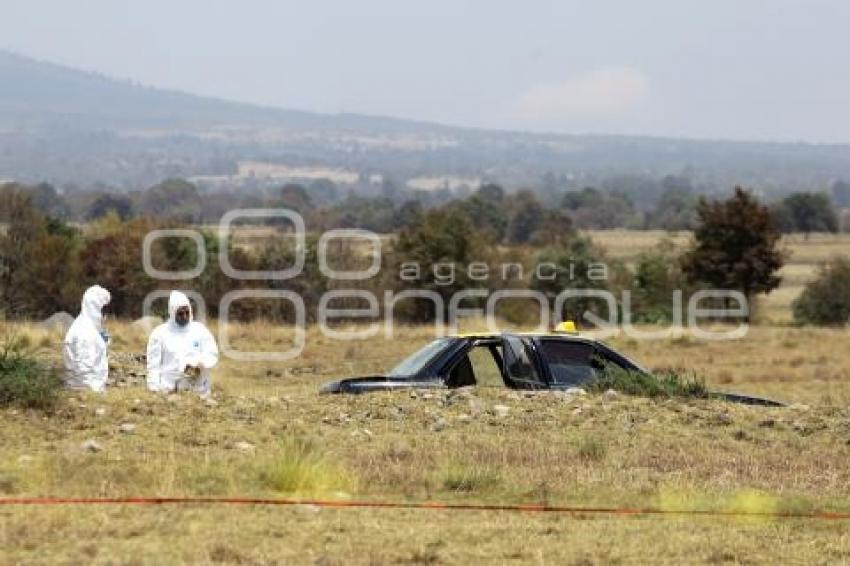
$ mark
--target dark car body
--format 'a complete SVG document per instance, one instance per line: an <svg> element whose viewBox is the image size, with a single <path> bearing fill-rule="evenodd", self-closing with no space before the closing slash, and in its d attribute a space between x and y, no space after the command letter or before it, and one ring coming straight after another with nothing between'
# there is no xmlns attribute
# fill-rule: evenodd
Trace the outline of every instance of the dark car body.
<svg viewBox="0 0 850 566"><path fill-rule="evenodd" d="M489 372L488 384L523 390L563 390L584 385L608 364L632 372L647 373L639 365L601 342L574 334L507 334L481 334L450 336L435 340L413 354L385 376L373 376L344 379L325 384L321 389L321 393L360 393L404 389L450 388L466 386L483 385L484 373ZM777 402L750 396L715 392L714 396L742 403L772 406L783 406ZM487 355L481 360L481 352L486 352L492 361L487 368Z"/></svg>

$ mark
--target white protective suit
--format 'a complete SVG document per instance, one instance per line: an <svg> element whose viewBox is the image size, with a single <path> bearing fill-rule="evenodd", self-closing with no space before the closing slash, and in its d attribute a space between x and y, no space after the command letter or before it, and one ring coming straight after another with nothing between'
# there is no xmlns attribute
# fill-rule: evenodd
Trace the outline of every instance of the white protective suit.
<svg viewBox="0 0 850 566"><path fill-rule="evenodd" d="M168 304L169 320L155 328L151 334L147 348L147 386L150 391L169 392L191 390L206 396L210 391L210 370L218 363L218 348L212 335L202 323L197 322L190 316L190 322L182 327L177 324L175 317L176 312L180 307L187 306L191 309L190 303L186 295L178 291L171 291ZM188 365L202 368L200 378L195 380L189 379L183 371Z"/></svg>
<svg viewBox="0 0 850 566"><path fill-rule="evenodd" d="M83 296L80 315L76 318L66 334L63 346L63 357L66 374L66 386L75 389L89 389L102 393L107 385L108 369L107 344L103 327L101 309L111 301L111 295L107 290L97 285L87 289Z"/></svg>

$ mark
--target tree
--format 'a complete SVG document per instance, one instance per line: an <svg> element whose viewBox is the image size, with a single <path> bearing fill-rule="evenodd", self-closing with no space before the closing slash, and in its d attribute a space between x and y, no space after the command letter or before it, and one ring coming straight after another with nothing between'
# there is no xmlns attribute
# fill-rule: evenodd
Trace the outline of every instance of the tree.
<svg viewBox="0 0 850 566"><path fill-rule="evenodd" d="M0 221L8 223L8 227L0 238L0 299L4 316L18 313L25 307L25 284L20 275L32 249L32 244L43 231L43 218L34 208L30 196L21 192L16 186L6 185L0 193Z"/></svg>
<svg viewBox="0 0 850 566"><path fill-rule="evenodd" d="M111 211L115 212L121 220L127 220L133 216L133 204L130 198L124 195L110 194L103 194L95 199L95 201L90 205L86 214L86 220L92 220L97 219L105 216Z"/></svg>
<svg viewBox="0 0 850 566"><path fill-rule="evenodd" d="M18 275L24 287L25 304L23 310L28 316L42 319L61 311L76 313L79 309L80 301L84 288L80 279L80 266L77 258L81 242L78 237L69 237L70 231L62 229L54 232L55 227L41 232L34 242L26 262Z"/></svg>
<svg viewBox="0 0 850 566"><path fill-rule="evenodd" d="M696 226L697 214L696 214L698 199L690 190L676 185L665 188L654 210L650 213L647 223L650 228L656 228L673 231L678 230L691 230Z"/></svg>
<svg viewBox="0 0 850 566"><path fill-rule="evenodd" d="M632 309L632 321L644 321L654 323L673 320L674 311L673 295L677 291L685 291L685 283L677 251L672 240L665 238L658 243L654 248L645 251L638 255L635 271L634 287Z"/></svg>
<svg viewBox="0 0 850 566"><path fill-rule="evenodd" d="M530 241L534 246L556 246L565 244L576 236L576 232L571 218L567 212L562 209L555 208L545 210L538 227L532 234Z"/></svg>
<svg viewBox="0 0 850 566"><path fill-rule="evenodd" d="M511 215L507 230L507 239L510 243L521 244L529 242L542 223L545 209L530 190L521 190L510 199Z"/></svg>
<svg viewBox="0 0 850 566"><path fill-rule="evenodd" d="M280 190L280 203L282 207L295 211L303 215L314 208L312 200L306 190L302 185L295 183L286 183Z"/></svg>
<svg viewBox="0 0 850 566"><path fill-rule="evenodd" d="M690 181L687 177L668 175L660 181L656 178L647 174L618 174L605 178L602 182L602 188L612 194L627 194L636 207L645 210L649 210L657 204L660 194L665 190L674 187L690 191L692 187Z"/></svg>
<svg viewBox="0 0 850 566"><path fill-rule="evenodd" d="M564 194L561 203L561 207L569 211L577 227L586 228L609 229L626 226L634 222L635 216L635 210L634 205L626 194L618 192L606 193L592 187L587 187L580 191L570 191Z"/></svg>
<svg viewBox="0 0 850 566"><path fill-rule="evenodd" d="M453 203L466 214L480 232L482 236L492 242L497 243L501 242L505 237L509 222L505 204L504 190L498 185L489 184L483 186L477 191L466 199Z"/></svg>
<svg viewBox="0 0 850 566"><path fill-rule="evenodd" d="M156 289L158 283L146 274L141 258L142 245L144 237L150 230L160 227L145 219L137 219L129 222L119 222L103 233L89 240L80 253L81 278L85 285L99 284L109 290L112 296L110 307L116 315L136 318L142 315L143 302L148 293ZM154 260L154 265L160 269L165 269Z"/></svg>
<svg viewBox="0 0 850 566"><path fill-rule="evenodd" d="M311 215L310 226L317 226L324 230L335 228L353 228L364 229L380 233L386 233L391 232L398 228L400 217L392 200L384 197L365 198L350 194L345 201L329 208L316 210Z"/></svg>
<svg viewBox="0 0 850 566"><path fill-rule="evenodd" d="M817 277L806 285L801 295L793 302L792 306L795 322L822 325L845 325L850 319L850 259L841 256L837 256L820 266Z"/></svg>
<svg viewBox="0 0 850 566"><path fill-rule="evenodd" d="M402 228L416 223L420 221L423 213L423 207L419 201L409 200L403 203L396 213L397 225Z"/></svg>
<svg viewBox="0 0 850 566"><path fill-rule="evenodd" d="M222 246L223 242L217 235L206 231L202 231L208 260L206 268L193 285L205 300L209 316L222 316L218 309L222 298L227 292L240 289L256 287L258 282L249 280L234 279L224 273L216 259ZM241 271L253 271L261 268L254 254L240 246L234 245L232 238L227 238L228 249L227 254L233 267ZM247 320L262 313L262 309L269 307L269 301L255 301L251 299L245 299L234 302L228 314L234 320Z"/></svg>
<svg viewBox="0 0 850 566"><path fill-rule="evenodd" d="M602 206L604 199L603 195L598 189L591 187L586 187L580 191L569 191L564 194L561 204L562 207L575 212L581 208L590 208Z"/></svg>
<svg viewBox="0 0 850 566"><path fill-rule="evenodd" d="M458 209L450 207L432 210L423 215L418 223L403 229L400 233L391 258L392 287L398 289L412 288L419 290L434 291L441 296L447 309L451 296L456 292L468 288L480 286L479 282L470 279L468 275L468 263L483 261L484 257L482 241L470 219ZM410 319L419 322L434 321L436 312L431 301L414 299L412 308L406 308L405 313ZM406 266L416 266L417 275L408 280L402 277ZM445 270L436 269L437 265L447 266Z"/></svg>
<svg viewBox="0 0 850 566"><path fill-rule="evenodd" d="M791 195L782 200L775 212L780 222L780 230L788 232L801 232L807 237L812 232L838 232L838 219L828 195L824 193L807 193L799 192Z"/></svg>
<svg viewBox="0 0 850 566"><path fill-rule="evenodd" d="M31 197L33 206L47 216L58 219L67 220L70 215L69 207L66 201L59 195L54 187L47 183L40 183L40 184L23 188Z"/></svg>
<svg viewBox="0 0 850 566"><path fill-rule="evenodd" d="M620 285L626 273L622 266L607 261L604 252L593 244L589 238L575 237L561 244L546 248L537 255L535 265L540 266L554 266L553 270L540 268L534 273L530 285L530 289L542 292L547 298L550 305L554 306L557 296L566 289L585 290L610 290ZM564 303L564 311L556 314L570 320L588 322L584 312L590 312L604 319L616 318L617 313L608 313L604 301L591 297L574 297Z"/></svg>
<svg viewBox="0 0 850 566"><path fill-rule="evenodd" d="M140 208L143 215L173 219L183 222L200 222L201 199L196 186L180 178L172 178L164 181L148 189L142 197Z"/></svg>
<svg viewBox="0 0 850 566"><path fill-rule="evenodd" d="M17 187L6 186L0 193L0 219L8 223L8 228L0 237L0 302L3 316L45 316L53 314L59 310L74 310L79 300L76 254L79 240L77 231L57 219L46 217L35 208L30 193Z"/></svg>
<svg viewBox="0 0 850 566"><path fill-rule="evenodd" d="M741 291L748 300L757 293L768 293L779 285L781 279L777 274L784 261L783 255L778 247L780 235L770 211L748 192L737 186L732 197L724 201L709 201L701 198L697 211L699 224L694 233L695 242L683 257L682 268L689 282L720 289Z"/></svg>
<svg viewBox="0 0 850 566"><path fill-rule="evenodd" d="M338 188L334 182L325 178L315 179L309 186L308 192L311 196L311 199L319 203L327 205L337 201L339 197L339 192Z"/></svg>
<svg viewBox="0 0 850 566"><path fill-rule="evenodd" d="M318 260L318 238L312 235L306 240L304 249L305 259L304 268L297 277L286 280L269 280L267 284L269 288L293 291L301 297L306 306L306 316L309 321L314 321L318 305L322 296L329 288L329 280L320 270ZM277 241L262 248L258 257L259 270L276 271L285 269L295 264L296 249L289 242ZM277 301L272 304L261 304L263 316L276 320L295 323L294 307L287 301ZM343 270L353 268L349 265L354 258L350 248L350 242L337 240L334 242L349 253L334 253L339 248L328 246L328 261L334 268ZM256 313L253 317L260 315Z"/></svg>

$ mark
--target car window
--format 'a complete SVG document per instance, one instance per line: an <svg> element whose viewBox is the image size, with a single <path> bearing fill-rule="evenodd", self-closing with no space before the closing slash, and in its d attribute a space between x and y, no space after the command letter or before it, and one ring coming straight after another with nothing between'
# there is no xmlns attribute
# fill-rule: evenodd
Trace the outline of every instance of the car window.
<svg viewBox="0 0 850 566"><path fill-rule="evenodd" d="M595 377L596 373L595 365L593 361L594 355L594 348L589 344L578 342L571 342L559 340L542 340L542 353L554 383L559 385L578 386Z"/></svg>
<svg viewBox="0 0 850 566"><path fill-rule="evenodd" d="M530 343L527 338L523 338L516 336L506 336L503 343L503 354L506 373L509 379L517 385L539 384L542 385L542 380L534 363L534 357Z"/></svg>
<svg viewBox="0 0 850 566"><path fill-rule="evenodd" d="M394 378L409 377L413 377L424 369L429 362L448 348L451 343L450 338L441 338L431 342L415 352L406 358L392 369L387 375Z"/></svg>

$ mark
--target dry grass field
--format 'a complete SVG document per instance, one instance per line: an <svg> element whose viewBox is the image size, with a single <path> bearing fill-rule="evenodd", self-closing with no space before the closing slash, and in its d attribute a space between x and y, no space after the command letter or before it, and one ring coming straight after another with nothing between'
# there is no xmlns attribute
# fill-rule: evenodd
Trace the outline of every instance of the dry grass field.
<svg viewBox="0 0 850 566"><path fill-rule="evenodd" d="M448 392L380 393L362 396L318 396L318 386L331 378L379 373L432 338L432 328L397 327L395 339L338 342L309 327L303 355L285 363L246 363L223 358L215 373L212 401L185 395L158 396L144 390L142 364L132 356L145 352L146 332L127 322L112 322L112 373L123 382L103 395L67 393L53 414L11 408L0 409L0 497L220 496L412 502L482 503L649 508L671 511L775 512L850 511L850 330L797 328L788 325L790 304L821 259L850 249L848 236L815 236L785 240L790 255L782 288L760 303L758 322L742 340L705 343L692 337L647 341L620 336L607 342L647 367L685 369L703 377L713 389L762 395L790 403L787 408L759 408L705 400L654 400L624 396L523 393L494 388ZM470 563L599 564L616 563L764 563L829 564L850 562L850 521L742 516L549 514L511 511L454 511L434 509L333 509L308 505L286 506L177 505L0 506L0 563L407 564ZM292 342L292 330L258 322L233 327L232 345L246 351L286 350ZM614 257L629 261L666 235L660 233L596 232L591 235ZM37 354L58 363L61 335L33 325L6 324L0 333L23 335ZM687 234L672 239L684 246Z"/></svg>
<svg viewBox="0 0 850 566"><path fill-rule="evenodd" d="M497 388L454 392L384 393L361 396L317 396L318 385L334 377L379 372L430 338L430 329L399 328L392 343L379 336L364 342L339 343L310 328L303 356L285 363L240 363L224 358L216 371L213 400L150 394L132 380L142 369L124 355L144 351L145 331L128 323L112 323L114 370L130 383L103 394L68 394L52 415L11 408L1 409L0 488L3 497L233 496L415 502L422 501L648 507L663 509L765 512L850 511L850 331L760 326L737 342L700 343L691 338L657 341L612 338L611 344L651 368L692 368L714 388L765 395L792 403L789 408L756 408L703 400L652 400L632 397L513 392ZM272 507L94 505L50 507L0 506L0 545L3 563L292 563L349 564L482 562L568 564L625 563L838 563L850 561L850 522L842 521L675 515L640 517L439 510L331 509L312 506ZM236 328L233 345L246 351L288 347L289 331L258 323ZM3 328L24 335L44 355L56 359L61 336L28 325Z"/></svg>

